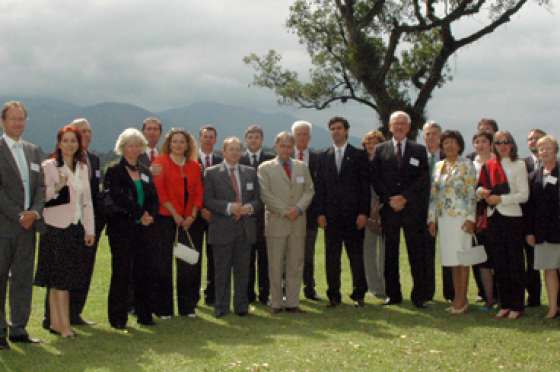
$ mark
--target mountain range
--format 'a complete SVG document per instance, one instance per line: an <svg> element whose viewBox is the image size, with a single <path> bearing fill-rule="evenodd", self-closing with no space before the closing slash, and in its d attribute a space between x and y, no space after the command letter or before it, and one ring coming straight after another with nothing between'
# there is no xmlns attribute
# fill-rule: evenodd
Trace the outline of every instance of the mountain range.
<svg viewBox="0 0 560 372"><path fill-rule="evenodd" d="M54 148L57 130L74 119L84 117L91 123L93 131L92 150L99 152L106 152L112 149L119 134L128 127L134 127L141 128L142 122L146 117L153 116L159 117L163 121L164 132L173 127L182 127L196 135L201 125L212 124L218 129L219 140L233 135L242 137L246 127L251 124L258 124L263 128L265 135L265 146L271 147L277 133L284 130L290 130L291 124L298 119L283 112L267 113L250 108L230 106L214 102L198 102L182 107L174 108L159 112L154 112L132 104L115 102L106 102L88 106L82 106L54 99L39 97L0 97L0 103L15 99L23 102L28 111L28 124L25 135L25 139L42 147L44 151L49 152ZM328 146L330 142L330 136L326 126L314 126L312 136L312 148L322 148ZM355 144L359 144L360 139L353 137L349 141Z"/></svg>

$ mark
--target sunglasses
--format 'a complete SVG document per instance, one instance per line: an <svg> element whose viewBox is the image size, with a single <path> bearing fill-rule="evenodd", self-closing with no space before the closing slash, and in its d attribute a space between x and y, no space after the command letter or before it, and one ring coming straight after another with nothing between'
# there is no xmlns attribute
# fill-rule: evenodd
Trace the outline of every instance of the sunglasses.
<svg viewBox="0 0 560 372"><path fill-rule="evenodd" d="M507 145L512 144L512 142L507 140L503 141L496 141L494 142L496 146L497 145Z"/></svg>

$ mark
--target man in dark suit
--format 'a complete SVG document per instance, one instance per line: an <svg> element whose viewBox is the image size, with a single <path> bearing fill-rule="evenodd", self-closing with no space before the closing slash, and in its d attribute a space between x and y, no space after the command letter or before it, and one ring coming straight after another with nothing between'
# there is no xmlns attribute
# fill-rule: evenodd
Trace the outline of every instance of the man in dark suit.
<svg viewBox="0 0 560 372"><path fill-rule="evenodd" d="M249 279L248 295L250 303L254 302L257 298L255 291L255 282L258 276L258 299L261 304L265 305L268 303L270 290L269 286L268 265L266 242L264 234L264 209L261 209L257 215L257 232L256 243L252 245ZM251 125L246 129L244 137L245 139L246 150L238 163L250 166L256 170L261 163L274 158L274 155L263 151L262 146L263 146L264 134L262 128L257 125Z"/></svg>
<svg viewBox="0 0 560 372"><path fill-rule="evenodd" d="M307 214L306 234L304 258L303 280L304 288L304 294L306 298L315 301L319 300L315 288L314 269L315 259L315 245L318 231L316 207L316 197L314 197L306 212ZM309 145L311 139L312 127L311 123L304 121L297 121L293 123L291 130L295 140L294 158L304 162L308 166L314 185L317 181L317 174L319 154L310 150Z"/></svg>
<svg viewBox="0 0 560 372"><path fill-rule="evenodd" d="M427 152L430 179L430 183L432 181L435 164L445 157L440 148L440 141L442 130L441 126L434 121L427 121L423 127L423 137ZM435 262L436 240L426 228L426 255L427 261L425 266L426 272L426 301L432 301L435 294L436 287L435 274ZM452 279L452 273L451 268L442 266L443 295L446 300L452 301L454 297L454 291Z"/></svg>
<svg viewBox="0 0 560 372"><path fill-rule="evenodd" d="M204 291L205 301L206 305L213 305L215 296L214 283L214 267L212 246L208 242L208 222L211 221L212 214L208 208L203 207L199 212L189 231L192 239L195 246L199 247L203 246L204 237L206 234L206 287ZM217 139L217 132L216 128L210 125L205 125L199 131L199 151L198 160L204 175L204 170L214 165L219 164L223 161L222 156L213 150Z"/></svg>
<svg viewBox="0 0 560 372"><path fill-rule="evenodd" d="M328 127L334 144L320 154L316 185L317 215L318 226L325 229L326 272L327 276L329 307L335 307L341 303L340 282L341 268L341 255L343 243L350 262L352 277L353 290L350 296L356 307L364 307L364 296L367 290L363 257L363 245L364 229L369 215L370 199L370 194L367 154L362 150L356 148L348 143L349 122L344 118L340 117L334 117L329 120Z"/></svg>
<svg viewBox="0 0 560 372"><path fill-rule="evenodd" d="M403 227L406 242L410 266L413 279L413 287L411 299L416 307L423 308L428 296L426 292L426 273L425 266L427 251L425 246L426 226L430 187L429 169L426 152L426 148L407 139L408 134L411 128L411 121L409 115L401 110L391 114L389 125L393 138L377 146L372 164L374 177L372 178L373 186L378 195L383 206L381 210L381 216L386 248L385 261L386 305L402 303L402 295L399 276L399 256L400 232Z"/></svg>
<svg viewBox="0 0 560 372"><path fill-rule="evenodd" d="M162 123L158 118L154 117L148 117L143 121L142 132L148 143L145 152L141 154L138 160L140 163L147 167L150 167L150 164L154 161L155 157L159 155L158 144L161 137L162 131Z"/></svg>
<svg viewBox="0 0 560 372"><path fill-rule="evenodd" d="M239 139L235 137L225 138L223 147L224 161L220 164L205 169L204 186L204 204L212 213L208 229L208 239L214 250L215 282L215 294L214 313L217 318L224 316L229 312L231 292L231 275L233 270L234 286L234 312L241 317L247 315L249 310L247 292L251 244L255 244L257 233L256 217L262 208L262 204L259 196L259 185L256 171L251 167L238 164L241 154L241 145Z"/></svg>
<svg viewBox="0 0 560 372"><path fill-rule="evenodd" d="M536 307L541 305L541 281L540 272L534 269L534 247L525 242L524 247L526 258L526 267L525 278L526 290L528 295L527 302L527 307ZM527 169L528 174L532 173L540 167L540 161L537 155L538 153L537 144L538 140L547 134L541 129L536 128L529 131L527 139L528 148L530 152L529 156L524 159ZM527 213L526 205L523 205L524 215Z"/></svg>
<svg viewBox="0 0 560 372"><path fill-rule="evenodd" d="M41 154L37 146L22 140L27 120L27 112L21 102L11 101L5 104L1 112L2 129L4 133L0 141L0 350L10 348L6 339L9 325L9 340L14 343L37 343L41 340L31 338L26 330L31 310L32 291L35 251L36 232L42 228L41 217L44 205L44 178L41 165ZM8 325L5 309L8 284L10 289L10 321Z"/></svg>

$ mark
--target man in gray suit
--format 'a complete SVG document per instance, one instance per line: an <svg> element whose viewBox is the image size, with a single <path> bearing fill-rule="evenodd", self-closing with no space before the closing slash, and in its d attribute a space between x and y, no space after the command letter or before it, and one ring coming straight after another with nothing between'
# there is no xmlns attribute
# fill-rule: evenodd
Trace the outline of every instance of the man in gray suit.
<svg viewBox="0 0 560 372"><path fill-rule="evenodd" d="M213 217L209 223L208 230L208 244L213 245L215 276L215 296L214 311L217 318L221 317L229 312L231 292L231 273L233 269L234 283L234 310L237 315L244 316L248 314L248 295L247 291L249 276L250 250L256 239L256 216L262 207L259 197L259 186L256 171L249 166L240 165L239 160L241 156L241 141L235 137L229 137L224 140L223 151L224 161L220 164L205 169L204 181L204 205L211 212Z"/></svg>
<svg viewBox="0 0 560 372"><path fill-rule="evenodd" d="M10 342L37 343L41 341L30 337L25 329L30 316L35 250L35 235L44 205L44 183L41 164L41 155L38 147L21 139L26 126L27 114L25 108L20 102L10 101L5 104L1 113L2 125L4 134L0 140L0 349L10 349L6 340L7 326L5 309L8 280L10 285L10 321L9 338Z"/></svg>

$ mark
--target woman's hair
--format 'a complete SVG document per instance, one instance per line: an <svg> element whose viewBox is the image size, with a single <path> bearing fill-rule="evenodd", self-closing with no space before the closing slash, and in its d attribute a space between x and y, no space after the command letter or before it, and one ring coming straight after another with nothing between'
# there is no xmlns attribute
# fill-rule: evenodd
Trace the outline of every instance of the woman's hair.
<svg viewBox="0 0 560 372"><path fill-rule="evenodd" d="M497 160L501 160L501 158L498 151L497 150L496 145L497 137L500 136L505 136L507 141L512 145L511 151L510 152L510 156L509 156L512 161L516 161L518 158L518 148L516 143L512 135L509 131L504 130L500 130L495 133L494 136L493 151L497 159Z"/></svg>
<svg viewBox="0 0 560 372"><path fill-rule="evenodd" d="M127 128L120 134L116 142L114 150L117 155L123 155L123 151L125 146L133 141L142 145L142 151L144 151L147 145L147 141L142 133L138 129L134 128Z"/></svg>
<svg viewBox="0 0 560 372"><path fill-rule="evenodd" d="M459 131L455 130L446 130L441 134L440 145L441 151L444 152L443 149L443 144L445 140L450 139L454 139L457 143L459 147L459 154L460 156L463 152L465 147L465 145L463 137Z"/></svg>
<svg viewBox="0 0 560 372"><path fill-rule="evenodd" d="M559 149L559 145L557 140L556 139L556 138L551 135L546 135L542 137L537 141L537 147L545 143L551 143L553 144L555 148L555 152L558 153Z"/></svg>
<svg viewBox="0 0 560 372"><path fill-rule="evenodd" d="M374 139L378 141L378 143L381 143L385 141L385 138L382 132L377 130L373 130L375 131L370 131L365 134L362 138L362 142L361 143L364 150L366 150L366 144L370 139Z"/></svg>
<svg viewBox="0 0 560 372"><path fill-rule="evenodd" d="M162 153L167 154L171 154L171 143L173 136L177 135L181 135L185 138L187 145L184 155L187 160L197 161L198 157L197 148L196 142L193 136L185 130L181 128L173 128L166 134L164 142L162 146Z"/></svg>
<svg viewBox="0 0 560 372"><path fill-rule="evenodd" d="M487 132L483 131L478 131L473 135L472 139L472 143L474 143L478 138L483 137L487 139L490 145L492 145L494 140L493 135Z"/></svg>
<svg viewBox="0 0 560 372"><path fill-rule="evenodd" d="M80 131L72 125L70 124L59 129L57 133L57 143L54 151L51 156L51 158L56 159L57 166L61 168L64 164L64 160L60 146L63 136L67 133L72 133L75 135L78 145L77 151L73 154L73 160L70 168L74 171L78 162L84 162L84 151L83 151L81 135Z"/></svg>

